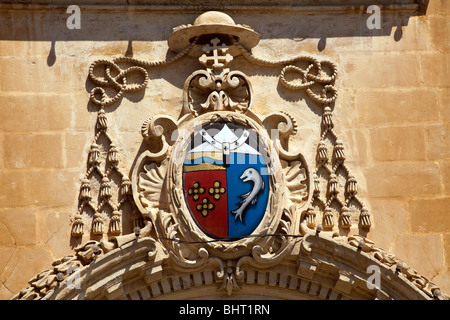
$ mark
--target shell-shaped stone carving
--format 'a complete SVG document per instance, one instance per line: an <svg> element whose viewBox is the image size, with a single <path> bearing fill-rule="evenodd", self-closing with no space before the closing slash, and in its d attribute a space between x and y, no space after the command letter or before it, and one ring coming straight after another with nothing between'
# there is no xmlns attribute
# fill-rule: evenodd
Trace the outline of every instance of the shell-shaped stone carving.
<svg viewBox="0 0 450 320"><path fill-rule="evenodd" d="M286 182L287 187L289 191L289 196L290 200L294 203L299 203L303 202L308 195L308 190L306 182L307 178L306 170L305 169L300 161L293 161L284 170Z"/></svg>
<svg viewBox="0 0 450 320"><path fill-rule="evenodd" d="M161 191L163 186L166 168L163 162L159 167L156 163L151 163L143 166L143 172L139 173L138 186L139 199L144 208L149 211L153 208L157 208L160 201Z"/></svg>

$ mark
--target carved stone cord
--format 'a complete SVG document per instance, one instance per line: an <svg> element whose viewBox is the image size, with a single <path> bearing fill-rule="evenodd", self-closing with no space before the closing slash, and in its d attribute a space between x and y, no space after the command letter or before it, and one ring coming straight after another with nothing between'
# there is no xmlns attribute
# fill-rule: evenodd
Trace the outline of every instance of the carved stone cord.
<svg viewBox="0 0 450 320"><path fill-rule="evenodd" d="M337 65L330 61L320 61L310 56L300 56L288 59L273 61L262 59L255 56L233 39L233 43L239 48L243 56L252 63L270 67L283 67L280 73L280 83L285 87L292 90L304 90L313 101L321 105L323 109L322 120L322 134L317 150L316 168L313 173L313 196L310 207L305 214L304 220L308 228L316 228L316 213L313 207L319 205L319 210L323 212L322 221L325 230L332 230L335 224L334 214L331 206L334 201L340 208L339 214L340 228L347 229L351 227L351 213L350 204L354 203L359 211L359 223L361 228L369 229L371 225L370 214L357 194L357 182L345 163L344 143L339 139L335 130L330 106L337 100L337 91L334 87L334 83L337 76ZM300 80L287 80L286 74L293 73L300 75ZM321 192L321 180L325 180L328 187L326 192ZM330 157L326 143L328 137L332 144L332 153ZM342 168L345 182L339 181L338 168ZM339 199L338 194L344 187L344 202ZM323 65L331 69L331 75L324 74ZM306 62L306 67L302 68L294 64ZM313 86L321 88L320 93L313 91ZM323 177L318 177L319 171L323 173Z"/></svg>
<svg viewBox="0 0 450 320"><path fill-rule="evenodd" d="M306 213L306 218L309 228L315 227L315 213L313 207L319 204L324 208L323 219L323 225L326 230L331 230L334 225L333 211L331 209L332 203L336 202L340 208L339 214L340 228L347 229L351 227L351 213L350 204L354 203L358 210L360 210L360 226L364 229L368 229L371 225L369 212L357 194L357 182L354 176L350 174L350 170L345 163L346 156L345 156L343 143L339 138L333 127L332 113L330 107L325 107L322 117L322 135L317 149L316 168L313 173L314 184L313 197L311 206ZM328 180L327 184L329 188L325 192L321 192L321 180ZM326 142L328 136L332 144L332 155L329 154ZM337 196L344 189L344 202ZM341 176L345 181L340 183L338 176ZM342 173L337 172L341 167Z"/></svg>
<svg viewBox="0 0 450 320"><path fill-rule="evenodd" d="M100 106L97 117L96 132L90 148L88 158L87 171L81 183L79 197L79 206L73 222L72 231L72 237L81 237L85 232L85 222L88 218L83 213L93 212L91 233L98 236L103 235L107 216L101 213L107 210L111 211L109 219L109 234L118 236L122 231L121 224L123 209L128 203L133 211L133 226L143 227L142 218L137 209L132 198L131 182L128 176L121 172L119 168L119 151L108 131L108 122L104 108L120 100L125 93L144 90L149 80L149 76L146 68L157 67L169 64L186 55L197 42L193 41L191 45L170 59L158 61L146 61L128 57L120 57L113 60L98 60L92 63L89 69L89 77L96 86L91 90L90 101L94 104ZM128 78L138 73L141 77L141 82L130 84ZM98 185L98 193L96 202L93 196L93 183ZM119 176L121 181L117 187L113 179L113 171ZM115 92L112 96L107 94L106 87ZM113 201L113 194L116 189L117 201ZM96 183L94 176L97 176L100 181ZM98 75L101 71L103 67L103 75ZM128 67L121 67L128 64ZM102 140L103 144L98 141Z"/></svg>
<svg viewBox="0 0 450 320"><path fill-rule="evenodd" d="M90 95L90 99L95 105L99 105L103 108L117 102L125 93L137 91L144 89L149 81L148 68L158 67L166 65L178 60L187 54L196 44L196 40L194 40L191 45L170 59L158 61L146 61L129 57L121 57L111 60L98 60L91 64L89 71L89 78L98 86L92 89ZM138 83L128 83L128 76L138 73L143 79ZM109 88L116 92L113 96L109 96L104 88ZM97 71L102 68L104 69L104 76L96 75ZM121 68L123 64L132 66Z"/></svg>
<svg viewBox="0 0 450 320"><path fill-rule="evenodd" d="M239 48L243 56L251 62L260 65L272 67L280 66L284 66L280 74L280 81L282 85L289 89L296 90L304 90L311 99L315 102L324 105L328 105L334 102L337 98L337 91L333 85L337 75L337 67L332 61L320 61L311 56L300 56L288 59L272 61L256 57L250 52L244 48L235 40L233 40L235 45ZM300 83L295 83L286 79L286 75L290 73L296 73L300 75ZM311 89L315 85L323 86L320 94L316 93ZM327 66L331 69L332 75L324 75L323 66ZM293 64L301 62L305 62L308 64L306 68L301 68Z"/></svg>
<svg viewBox="0 0 450 320"><path fill-rule="evenodd" d="M119 235L122 230L121 225L122 209L128 203L134 208L131 191L131 181L126 175L122 173L119 167L119 151L108 132L108 123L105 112L103 108L98 111L96 127L97 132L91 145L88 156L87 171L81 183L79 197L79 207L73 223L72 236L79 237L83 235L84 231L84 221L83 213L93 212L91 233L94 235L102 235L104 232L105 215L101 213L106 211L108 206L111 212L109 232L113 235ZM96 201L95 202L93 195L93 184L98 185ZM113 177L115 172L120 178L120 184L116 186ZM113 194L115 189L117 189L117 203L113 199ZM95 176L101 181L96 181ZM106 138L100 142L102 137Z"/></svg>

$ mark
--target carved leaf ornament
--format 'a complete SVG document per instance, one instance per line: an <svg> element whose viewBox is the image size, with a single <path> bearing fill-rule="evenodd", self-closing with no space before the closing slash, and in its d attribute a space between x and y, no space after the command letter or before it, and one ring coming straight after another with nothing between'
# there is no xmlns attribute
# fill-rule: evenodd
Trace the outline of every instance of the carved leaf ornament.
<svg viewBox="0 0 450 320"><path fill-rule="evenodd" d="M282 265L295 263L300 241L308 236L310 240L303 243L300 251L311 256L311 233L322 230L332 238L340 231L356 226L367 231L371 225L371 214L359 197L356 180L345 163L345 148L334 127L331 108L338 95L334 85L338 70L334 63L306 56L278 61L269 61L255 57L249 50L259 42L259 35L248 26L238 25L227 15L219 12L205 12L191 25L176 27L168 40L169 47L179 54L166 61L149 62L126 57L93 62L89 70L89 78L97 86L92 89L90 99L93 104L99 106L96 134L88 156L88 168L80 187L79 210L73 221L72 237L80 237L89 232L89 218L91 236L102 236L106 225L110 225L110 239L91 240L77 249L77 255L58 262L53 271L45 272L32 279L30 287L21 291L15 299L39 299L51 296L66 277L61 272L63 266L87 267L100 256L139 238L150 239L148 258L152 271L144 274L148 282L163 278L164 268L187 275L213 269L217 289L229 295L239 291L244 281L250 282L257 269L262 272ZM120 152L108 130L106 108L119 101L127 92L143 90L149 82L149 69L164 66L194 52L205 69L194 71L184 82L182 115L177 120L168 115L158 115L145 120L140 130L147 147L135 160L130 179L119 170ZM287 89L304 91L322 110L321 132L315 163L308 164L302 154L289 152L289 137L297 134L298 124L292 116L282 111L272 113L262 118L252 111L253 96L250 81L243 72L229 70L228 65L237 54L258 65L281 69L279 80ZM125 208L132 206L133 233L122 233L121 223ZM315 261L298 260L298 275L310 275L316 270ZM409 277L433 294L435 288L416 274ZM372 249L377 259L393 261L384 251ZM118 173L121 183L114 187L113 171ZM205 282L212 283L209 276L204 273ZM101 210L109 207L109 216ZM348 242L353 246L355 237ZM99 186L93 188L95 180Z"/></svg>

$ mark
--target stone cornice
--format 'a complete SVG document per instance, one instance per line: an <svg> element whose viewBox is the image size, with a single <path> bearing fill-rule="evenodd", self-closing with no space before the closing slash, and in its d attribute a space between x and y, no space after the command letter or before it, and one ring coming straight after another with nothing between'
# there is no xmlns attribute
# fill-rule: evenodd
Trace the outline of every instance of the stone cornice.
<svg viewBox="0 0 450 320"><path fill-rule="evenodd" d="M85 10L94 11L100 10L113 12L126 10L173 13L187 14L185 13L197 13L209 10L218 10L233 13L253 14L276 13L313 14L342 14L361 13L366 12L367 8L373 4L373 0L322 0L318 1L310 0L281 0L274 4L270 1L265 0L259 1L242 1L234 0L223 3L216 1L208 0L172 1L152 0L113 0L103 1L87 0L76 3ZM12 1L4 0L0 2L0 10L35 10L39 11L43 10L48 11L54 10L59 11L68 6L74 4L73 1L65 0L28 0ZM383 12L388 13L405 13L413 15L421 15L425 14L427 9L429 0L382 0L377 2Z"/></svg>

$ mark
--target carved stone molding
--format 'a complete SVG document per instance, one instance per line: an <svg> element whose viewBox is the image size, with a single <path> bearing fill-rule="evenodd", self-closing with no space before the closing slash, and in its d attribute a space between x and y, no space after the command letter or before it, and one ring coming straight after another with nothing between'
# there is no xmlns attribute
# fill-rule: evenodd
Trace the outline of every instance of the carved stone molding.
<svg viewBox="0 0 450 320"><path fill-rule="evenodd" d="M251 0L241 1L235 0L226 2L226 4L222 4L212 0L190 0L188 6L186 3L178 1L149 0L145 1L138 0L134 1L130 0L116 0L112 1L104 1L100 4L94 1L91 2L87 1L83 2L83 10L105 10L112 11L123 10L123 6L137 10L147 10L151 9L154 12L178 12L182 11L185 13L193 12L198 13L207 10L219 10L234 13L242 13L242 12L254 14L264 12L291 12L308 14L341 13L364 13L368 6L373 5L373 0L322 0L319 5L315 0L284 0L274 3L268 0L256 1ZM68 6L74 4L68 0L59 0L55 1L41 0L18 0L16 1L0 1L2 7L6 9L21 10L61 10L62 6ZM385 12L418 14L420 15L425 14L428 6L429 0L405 0L400 2L393 0L379 0L376 4L381 6ZM33 7L27 8L27 4Z"/></svg>
<svg viewBox="0 0 450 320"><path fill-rule="evenodd" d="M30 281L31 286L21 291L12 299L125 299L136 300L159 299L185 299L191 297L226 298L228 292L260 298L276 296L285 299L325 299L329 300L368 299L388 300L392 299L407 300L448 299L449 297L440 293L439 288L405 264L399 264L398 259L378 248L368 239L356 237L343 237L332 239L311 233L296 242L294 248L283 261L269 268L262 268L250 263L223 263L219 260L204 259L201 265L181 272L177 266L168 264L170 257L159 242L147 237L134 239L109 252L103 250L99 242L90 242L79 248L75 256L68 256L56 261L51 269L42 272ZM370 288L367 284L369 266L376 266L380 271L381 280L379 288ZM71 277L64 274L70 266L76 270Z"/></svg>

